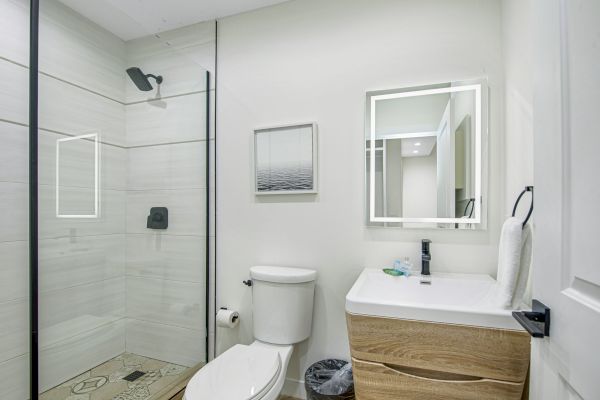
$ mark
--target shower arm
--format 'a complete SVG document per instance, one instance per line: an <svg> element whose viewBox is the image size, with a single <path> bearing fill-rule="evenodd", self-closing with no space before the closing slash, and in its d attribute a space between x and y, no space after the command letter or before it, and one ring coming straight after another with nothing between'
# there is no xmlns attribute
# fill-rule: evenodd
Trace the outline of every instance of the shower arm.
<svg viewBox="0 0 600 400"><path fill-rule="evenodd" d="M155 82L156 80L157 84L161 84L163 80L163 77L159 75L160 76L158 76L151 74L147 74L144 76L149 77L155 79Z"/></svg>

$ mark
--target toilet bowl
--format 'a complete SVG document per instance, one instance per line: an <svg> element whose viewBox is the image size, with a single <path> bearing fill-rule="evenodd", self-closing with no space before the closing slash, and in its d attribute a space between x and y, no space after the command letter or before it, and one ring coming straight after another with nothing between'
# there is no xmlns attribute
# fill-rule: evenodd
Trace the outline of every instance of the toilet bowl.
<svg viewBox="0 0 600 400"><path fill-rule="evenodd" d="M314 291L316 271L299 268L258 266L250 268L250 275L252 280L253 314L253 328L255 340L251 345L238 344L230 348L198 371L189 382L185 391L184 400L277 400L283 387L290 358L293 351L293 345L307 339L311 332Z"/></svg>
<svg viewBox="0 0 600 400"><path fill-rule="evenodd" d="M250 345L235 345L208 364L195 374L188 384L185 393L185 400L207 399L222 400L276 400L281 392L285 379L287 368L293 349L293 345L275 345L256 341Z"/></svg>

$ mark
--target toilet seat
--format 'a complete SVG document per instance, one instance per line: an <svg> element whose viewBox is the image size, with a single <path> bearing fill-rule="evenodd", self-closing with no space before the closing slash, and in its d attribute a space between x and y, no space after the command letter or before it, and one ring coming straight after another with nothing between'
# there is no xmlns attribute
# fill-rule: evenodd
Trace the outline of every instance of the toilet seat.
<svg viewBox="0 0 600 400"><path fill-rule="evenodd" d="M279 352L275 349L258 346L238 345L234 346L206 365L195 374L188 384L186 390L186 400L201 400L205 399L218 400L254 400L261 399L274 385L282 368L282 362Z"/></svg>

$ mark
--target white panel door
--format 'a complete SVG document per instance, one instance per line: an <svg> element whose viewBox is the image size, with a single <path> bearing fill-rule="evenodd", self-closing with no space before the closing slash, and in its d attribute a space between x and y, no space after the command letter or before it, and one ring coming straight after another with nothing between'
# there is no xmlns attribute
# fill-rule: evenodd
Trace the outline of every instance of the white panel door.
<svg viewBox="0 0 600 400"><path fill-rule="evenodd" d="M534 114L535 150L534 170L536 191L533 290L533 296L551 308L552 319L549 337L532 341L531 398L538 400L600 399L600 100L600 0L535 0L535 31Z"/></svg>

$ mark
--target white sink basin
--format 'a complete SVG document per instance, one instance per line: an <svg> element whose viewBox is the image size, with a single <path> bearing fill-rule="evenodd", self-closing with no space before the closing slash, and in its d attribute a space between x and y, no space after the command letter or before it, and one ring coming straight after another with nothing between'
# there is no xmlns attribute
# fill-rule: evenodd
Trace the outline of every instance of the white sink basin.
<svg viewBox="0 0 600 400"><path fill-rule="evenodd" d="M364 269L346 297L346 311L350 313L375 316L487 327L523 330L513 317L510 310L506 310L492 306L489 299L493 298L496 281L488 275L466 274L432 273L430 285L421 284L421 277L417 275L396 277L388 275L379 269Z"/></svg>

